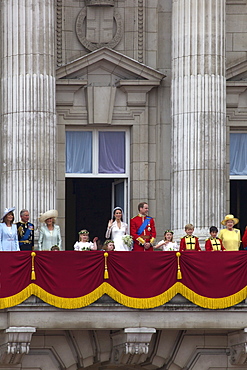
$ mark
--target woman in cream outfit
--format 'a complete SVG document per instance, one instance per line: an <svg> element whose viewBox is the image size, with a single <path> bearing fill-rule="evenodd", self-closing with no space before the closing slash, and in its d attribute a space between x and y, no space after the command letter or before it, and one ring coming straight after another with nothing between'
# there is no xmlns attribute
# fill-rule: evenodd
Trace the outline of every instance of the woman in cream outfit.
<svg viewBox="0 0 247 370"><path fill-rule="evenodd" d="M231 214L225 216L225 219L220 223L225 226L226 226L226 228L220 230L219 237L222 241L224 247L225 247L226 251L238 251L240 246L240 230L232 227L240 221Z"/></svg>
<svg viewBox="0 0 247 370"><path fill-rule="evenodd" d="M50 210L40 215L40 222L44 222L46 224L43 226L41 226L40 231L38 243L38 246L39 250L50 250L52 246L57 245L61 250L62 241L61 237L60 228L58 225L55 225L55 220L58 216L58 212L55 210Z"/></svg>

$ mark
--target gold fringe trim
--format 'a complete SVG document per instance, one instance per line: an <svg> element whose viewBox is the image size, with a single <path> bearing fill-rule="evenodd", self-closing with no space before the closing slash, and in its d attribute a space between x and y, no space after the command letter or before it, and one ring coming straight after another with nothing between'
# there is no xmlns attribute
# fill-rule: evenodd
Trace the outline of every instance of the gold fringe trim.
<svg viewBox="0 0 247 370"><path fill-rule="evenodd" d="M247 296L247 286L243 288L243 289L232 295L226 297L218 298L210 298L202 296L194 292L181 283L179 282L175 284L179 285L178 286L177 288L179 293L184 297L193 303L203 308L214 309L222 309L234 306L244 300Z"/></svg>
<svg viewBox="0 0 247 370"><path fill-rule="evenodd" d="M109 279L109 276L107 263L108 253L106 252L104 253L105 263L104 278L105 279Z"/></svg>
<svg viewBox="0 0 247 370"><path fill-rule="evenodd" d="M188 288L180 282L175 283L171 288L161 294L154 297L146 298L136 298L127 296L121 293L109 284L105 282L100 285L100 286L90 293L82 297L68 298L59 297L49 293L37 285L33 283L28 286L20 292L12 296L4 298L0 298L0 309L3 309L15 306L21 303L27 299L32 295L35 295L48 304L59 308L68 309L76 309L90 305L105 294L107 294L113 299L119 303L127 307L139 309L148 309L160 306L171 300L176 294L180 294L193 303L201 307L211 309L222 309L236 305L245 299L247 295L247 286L238 292L230 296L221 298L210 298L199 295Z"/></svg>
<svg viewBox="0 0 247 370"><path fill-rule="evenodd" d="M136 298L127 296L123 294L118 291L113 287L107 283L104 284L108 284L104 287L106 288L105 293L107 294L116 301L121 304L127 307L141 309L147 309L157 307L162 305L166 303L172 299L177 293L177 284L179 283L175 283L173 286L163 293L157 296L148 298Z"/></svg>
<svg viewBox="0 0 247 370"><path fill-rule="evenodd" d="M32 295L32 291L31 286L33 284L30 284L30 285L18 293L12 296L7 297L3 298L0 298L0 309L3 309L15 306L21 303L27 299Z"/></svg>
<svg viewBox="0 0 247 370"><path fill-rule="evenodd" d="M15 306L21 303L27 299L32 295L36 296L45 302L51 305L59 308L70 309L74 309L87 306L91 304L105 294L105 287L103 282L100 286L90 293L86 295L81 297L71 298L65 298L56 296L49 293L44 290L37 285L32 283L27 287L20 292L15 295L8 297L0 299L0 309L2 309Z"/></svg>

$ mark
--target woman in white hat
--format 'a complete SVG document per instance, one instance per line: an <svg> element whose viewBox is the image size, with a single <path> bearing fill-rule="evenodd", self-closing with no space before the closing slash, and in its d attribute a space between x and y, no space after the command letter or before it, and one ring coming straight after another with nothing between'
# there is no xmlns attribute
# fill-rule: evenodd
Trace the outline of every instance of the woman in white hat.
<svg viewBox="0 0 247 370"><path fill-rule="evenodd" d="M58 215L58 214L57 210L50 210L40 215L40 222L44 222L46 226L41 226L40 231L38 243L38 246L39 250L50 250L52 246L57 245L61 250L62 241L61 237L60 228L58 225L55 225L55 221Z"/></svg>
<svg viewBox="0 0 247 370"><path fill-rule="evenodd" d="M223 245L227 251L238 251L240 246L240 230L232 227L240 221L231 214L225 216L225 219L220 223L225 226L226 226L226 228L220 230L219 237L222 241Z"/></svg>
<svg viewBox="0 0 247 370"><path fill-rule="evenodd" d="M15 210L15 207L10 208L6 208L1 218L0 229L0 251L20 251L17 233L17 228L15 224L13 224L14 220L14 215L13 211Z"/></svg>
<svg viewBox="0 0 247 370"><path fill-rule="evenodd" d="M113 209L113 216L111 220L109 220L107 230L105 236L108 240L111 236L111 238L114 242L116 252L117 251L128 251L130 250L124 243L122 239L123 236L127 234L127 230L128 226L127 225L123 220L123 211L121 207L117 207Z"/></svg>

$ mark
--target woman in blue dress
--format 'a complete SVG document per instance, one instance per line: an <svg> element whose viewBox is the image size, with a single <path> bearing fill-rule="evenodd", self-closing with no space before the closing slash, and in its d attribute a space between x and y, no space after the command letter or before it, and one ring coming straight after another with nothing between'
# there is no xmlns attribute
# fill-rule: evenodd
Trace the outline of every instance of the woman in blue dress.
<svg viewBox="0 0 247 370"><path fill-rule="evenodd" d="M18 251L20 250L19 245L17 232L17 228L15 224L13 224L14 220L14 215L13 211L15 210L15 206L11 208L6 208L1 219L0 228L0 251Z"/></svg>

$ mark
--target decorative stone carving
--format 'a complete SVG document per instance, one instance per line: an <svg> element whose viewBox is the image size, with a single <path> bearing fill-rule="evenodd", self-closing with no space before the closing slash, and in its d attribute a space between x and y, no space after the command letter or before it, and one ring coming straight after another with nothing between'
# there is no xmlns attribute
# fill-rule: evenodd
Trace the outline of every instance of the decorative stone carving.
<svg viewBox="0 0 247 370"><path fill-rule="evenodd" d="M148 355L149 345L153 334L156 333L156 329L152 328L125 328L124 330L113 334L112 336L113 346L113 354L112 361L116 364L136 364L140 361L140 356L147 356ZM145 359L142 357L142 362Z"/></svg>
<svg viewBox="0 0 247 370"><path fill-rule="evenodd" d="M4 331L0 338L0 364L20 364L23 356L29 353L31 338L34 332L36 332L36 328L32 327L10 327Z"/></svg>
<svg viewBox="0 0 247 370"><path fill-rule="evenodd" d="M56 34L57 52L57 66L63 65L62 64L62 0L57 0L57 6L56 10L57 16L57 23Z"/></svg>
<svg viewBox="0 0 247 370"><path fill-rule="evenodd" d="M159 85L159 82L142 80L137 81L133 81L123 80L117 83L117 87L120 87L127 95L127 104L129 107L133 106L137 107L146 106L147 100L147 93L154 87Z"/></svg>
<svg viewBox="0 0 247 370"><path fill-rule="evenodd" d="M230 361L232 365L240 365L247 364L247 328L244 328L243 330L229 334L228 337L229 342L230 346Z"/></svg>
<svg viewBox="0 0 247 370"><path fill-rule="evenodd" d="M138 61L141 63L143 63L143 55L144 37L144 7L143 0L138 0Z"/></svg>
<svg viewBox="0 0 247 370"><path fill-rule="evenodd" d="M88 118L88 124L112 124L112 116L114 107L116 91L116 87L112 86L89 86L86 88L87 92L87 96Z"/></svg>
<svg viewBox="0 0 247 370"><path fill-rule="evenodd" d="M122 37L123 33L123 22L121 17L119 13L114 9L110 6L106 7L104 3L104 6L100 7L86 7L82 9L78 15L76 22L76 33L78 38L81 43L87 50L91 51L96 50L103 47L114 48L120 41ZM114 35L114 21L116 25L116 30Z"/></svg>
<svg viewBox="0 0 247 370"><path fill-rule="evenodd" d="M247 343L245 342L246 343L239 344L231 347L230 350L230 361L232 365L242 365L247 363Z"/></svg>
<svg viewBox="0 0 247 370"><path fill-rule="evenodd" d="M161 73L138 62L116 51L106 48L102 48L57 69L57 107L58 113L64 116L68 120L80 119L80 123L89 124L122 124L126 125L126 121L133 123L137 114L142 114L147 106L149 91L160 85L161 81L165 76ZM123 97L122 91L126 94L125 103L131 109L120 110L115 107L115 99L119 93L120 89ZM74 103L75 94L79 89L83 90L83 100L85 96L85 103L83 110L78 111ZM104 78L100 80L101 71L109 71L108 75L104 72ZM88 65L90 65L90 75L88 72ZM92 72L96 69L96 75ZM136 113L132 113L134 109Z"/></svg>
<svg viewBox="0 0 247 370"><path fill-rule="evenodd" d="M85 0L86 7L87 6L114 6L114 0Z"/></svg>

